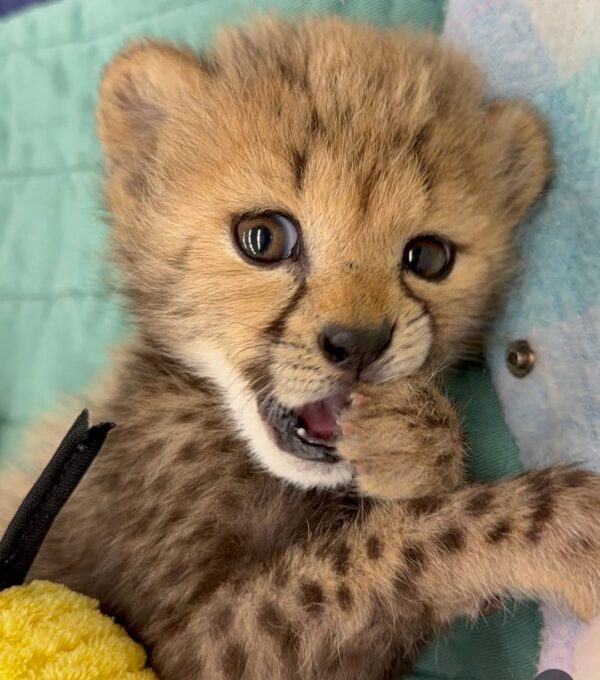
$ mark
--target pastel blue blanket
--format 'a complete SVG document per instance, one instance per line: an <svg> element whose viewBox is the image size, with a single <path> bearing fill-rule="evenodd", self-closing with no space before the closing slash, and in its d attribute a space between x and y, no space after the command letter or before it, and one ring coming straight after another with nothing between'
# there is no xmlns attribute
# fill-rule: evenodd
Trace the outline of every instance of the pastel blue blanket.
<svg viewBox="0 0 600 680"><path fill-rule="evenodd" d="M566 460L581 462L600 471L600 39L600 3L596 0L450 0L445 33L453 41L469 49L480 62L489 77L490 95L517 96L532 100L550 122L557 166L556 177L546 197L521 230L521 244L526 263L521 282L509 299L505 315L495 329L488 356L508 424L520 448L522 461L527 468ZM544 611L546 626L542 639L540 670L551 667L569 670L571 641L579 625L565 614L547 607ZM528 340L537 356L534 370L525 379L514 378L506 368L505 354L508 343L521 337Z"/></svg>

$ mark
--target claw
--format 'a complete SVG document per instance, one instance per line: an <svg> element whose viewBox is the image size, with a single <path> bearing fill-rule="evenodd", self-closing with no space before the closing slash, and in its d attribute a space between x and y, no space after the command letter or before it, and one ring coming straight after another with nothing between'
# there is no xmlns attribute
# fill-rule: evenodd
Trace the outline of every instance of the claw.
<svg viewBox="0 0 600 680"><path fill-rule="evenodd" d="M363 405L367 401L367 397L363 394L359 393L355 393L351 394L351 403L353 407L359 407Z"/></svg>
<svg viewBox="0 0 600 680"><path fill-rule="evenodd" d="M355 432L355 428L353 424L348 422L346 422L341 424L341 429L342 435L347 436L352 434Z"/></svg>

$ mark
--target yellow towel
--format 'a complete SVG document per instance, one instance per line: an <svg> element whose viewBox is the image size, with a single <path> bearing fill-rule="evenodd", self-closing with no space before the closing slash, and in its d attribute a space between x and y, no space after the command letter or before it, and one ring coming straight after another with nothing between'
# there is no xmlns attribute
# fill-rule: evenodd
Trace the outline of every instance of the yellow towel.
<svg viewBox="0 0 600 680"><path fill-rule="evenodd" d="M157 680L156 674L146 667L146 655L142 647L131 640L124 629L99 611L99 603L95 600L76 593L61 585L43 581L35 581L25 586L16 586L0 592L0 680Z"/></svg>

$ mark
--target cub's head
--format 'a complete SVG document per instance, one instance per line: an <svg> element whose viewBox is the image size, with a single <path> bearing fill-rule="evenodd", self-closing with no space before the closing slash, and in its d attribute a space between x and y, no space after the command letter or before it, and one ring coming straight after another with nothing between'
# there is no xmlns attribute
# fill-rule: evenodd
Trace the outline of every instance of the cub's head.
<svg viewBox="0 0 600 680"><path fill-rule="evenodd" d="M140 42L129 45L107 68L100 89L98 124L106 160L106 197L112 217L112 239L142 331L157 346L222 388L234 421L263 465L279 476L304 486L332 486L349 481L350 468L335 455L336 418L355 382L383 382L418 372L432 372L468 353L478 339L493 304L513 267L513 231L543 187L549 175L550 161L545 128L532 111L520 103L485 101L480 76L467 59L428 37L418 37L330 19L314 19L297 26L273 21L223 35L212 53L200 55L162 43Z"/></svg>

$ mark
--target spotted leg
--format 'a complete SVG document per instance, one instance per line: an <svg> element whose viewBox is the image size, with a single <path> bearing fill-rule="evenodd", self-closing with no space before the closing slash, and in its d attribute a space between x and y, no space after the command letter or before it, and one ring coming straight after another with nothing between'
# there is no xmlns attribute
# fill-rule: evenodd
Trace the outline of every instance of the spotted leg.
<svg viewBox="0 0 600 680"><path fill-rule="evenodd" d="M421 641L460 614L476 614L482 601L496 593L520 597L563 597L581 617L588 617L600 612L600 477L571 468L553 468L494 483L468 487L447 494L397 502L369 502L337 531L311 537L311 541L288 548L254 571L222 585L207 603L181 606L180 633L164 644L156 640L153 659L162 680L234 680L275 679L372 680L390 677L408 668Z"/></svg>

